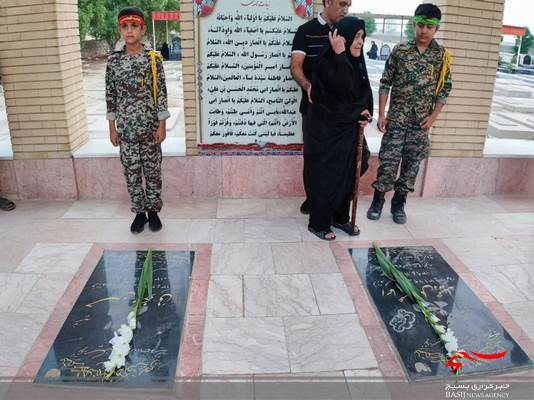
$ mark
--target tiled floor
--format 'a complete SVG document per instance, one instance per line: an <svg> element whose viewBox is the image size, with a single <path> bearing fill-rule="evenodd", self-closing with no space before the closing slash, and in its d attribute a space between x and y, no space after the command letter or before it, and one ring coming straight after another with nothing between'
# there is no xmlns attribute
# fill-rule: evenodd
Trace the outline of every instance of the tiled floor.
<svg viewBox="0 0 534 400"><path fill-rule="evenodd" d="M363 329L373 316L355 306L362 299L355 299L330 244L319 240L307 231L307 219L299 213L300 198L283 199L247 199L190 200L167 202L162 213L164 229L156 233L147 231L135 236L129 232L131 214L126 203L111 201L46 202L42 201L18 201L16 211L0 213L0 365L0 374L9 375L21 365L51 313L94 243L213 243L205 325L202 343L202 374L240 374L260 376L264 374L336 374L343 379L380 375L380 363L387 362L374 346L383 339L379 333L371 335ZM409 199L407 207L408 222L405 226L393 224L387 205L380 221L369 221L363 217L371 199L365 198L360 201L360 237L352 238L337 230L338 243L348 244L369 240L441 239L489 292L488 296L500 303L530 339L534 341L534 199L521 196L483 196L472 198L438 199ZM527 349L533 358L534 349Z"/></svg>

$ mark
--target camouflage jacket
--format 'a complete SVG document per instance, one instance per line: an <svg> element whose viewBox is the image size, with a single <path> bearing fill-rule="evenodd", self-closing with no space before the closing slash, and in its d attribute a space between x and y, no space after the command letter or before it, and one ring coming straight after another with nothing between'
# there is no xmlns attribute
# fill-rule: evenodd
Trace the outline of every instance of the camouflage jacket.
<svg viewBox="0 0 534 400"><path fill-rule="evenodd" d="M160 59L156 57L158 91L157 96L157 107L154 101L153 81L151 65L151 58L148 49L144 49L141 53L134 55L128 55L124 49L113 53L108 58L106 73L106 88L107 120L116 120L117 131L121 139L127 142L138 141L152 141L160 120L168 119L170 115L167 109L167 93L163 65Z"/></svg>
<svg viewBox="0 0 534 400"><path fill-rule="evenodd" d="M450 71L445 77L444 87L436 97L436 90L442 66L445 49L433 40L424 53L420 54L414 40L406 43L401 43L395 46L385 65L384 71L380 83L379 94L389 95L391 91L388 120L401 123L414 114L418 123L431 114L436 102L445 104L452 87L452 79Z"/></svg>

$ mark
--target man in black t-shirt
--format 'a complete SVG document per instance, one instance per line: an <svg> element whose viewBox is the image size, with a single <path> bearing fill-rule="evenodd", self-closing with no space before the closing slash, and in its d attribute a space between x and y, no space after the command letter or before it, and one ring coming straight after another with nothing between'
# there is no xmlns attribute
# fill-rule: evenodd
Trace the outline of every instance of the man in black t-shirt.
<svg viewBox="0 0 534 400"><path fill-rule="evenodd" d="M307 22L299 27L293 39L291 63L291 73L295 81L299 84L302 89L302 98L299 110L303 116L306 114L311 93L311 84L312 72L314 60L319 54L324 45L329 43L328 35L335 23L348 14L348 10L352 3L352 0L323 0L324 9L317 17ZM309 214L309 209L308 204L306 199L299 209L304 214ZM306 129L303 117L303 141L306 142ZM305 192L307 185L304 181Z"/></svg>

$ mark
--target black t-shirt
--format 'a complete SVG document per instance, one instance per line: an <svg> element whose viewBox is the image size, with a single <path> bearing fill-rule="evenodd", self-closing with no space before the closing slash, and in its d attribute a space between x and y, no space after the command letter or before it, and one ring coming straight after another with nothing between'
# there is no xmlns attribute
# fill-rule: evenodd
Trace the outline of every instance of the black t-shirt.
<svg viewBox="0 0 534 400"><path fill-rule="evenodd" d="M328 35L330 28L325 22L324 26L317 18L314 18L299 27L293 39L292 52L301 52L305 54L305 59L303 65L303 73L311 83L313 63L318 56L325 44L329 43ZM308 101L306 92L302 89L302 98L300 106L300 111L303 115L306 113Z"/></svg>

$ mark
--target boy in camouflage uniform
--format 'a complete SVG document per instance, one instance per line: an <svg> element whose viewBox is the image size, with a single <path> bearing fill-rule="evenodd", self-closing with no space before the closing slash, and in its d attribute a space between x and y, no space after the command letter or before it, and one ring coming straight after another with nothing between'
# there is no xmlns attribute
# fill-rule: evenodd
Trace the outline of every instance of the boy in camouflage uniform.
<svg viewBox="0 0 534 400"><path fill-rule="evenodd" d="M143 47L142 38L146 30L143 11L136 7L129 7L120 11L118 18L118 30L125 43L124 48L111 54L108 59L106 74L106 87L107 117L109 121L110 139L114 146L120 145L120 158L123 166L132 206L132 212L137 213L130 228L132 233L141 233L147 220L152 231L158 231L163 227L157 213L162 209L161 192L161 165L162 159L161 144L166 136L166 120L170 115L167 109L167 96L163 66L161 56L154 51ZM142 180L144 176L146 191L143 187Z"/></svg>
<svg viewBox="0 0 534 400"><path fill-rule="evenodd" d="M372 185L375 190L372 203L367 213L369 219L376 220L380 218L384 202L384 194L394 188L395 192L391 204L391 211L394 222L401 224L407 223L404 208L408 192L413 192L416 179L421 161L428 156L430 144L428 135L430 129L446 102L452 87L450 68L451 58L449 52L437 43L434 37L439 28L441 12L437 6L428 3L417 6L414 20L415 40L396 45L386 63L380 83L379 96L379 110L378 129L384 133L379 154L379 164L376 181ZM388 114L385 118L385 108L390 90L391 96ZM400 163L400 172L397 180L397 173Z"/></svg>

